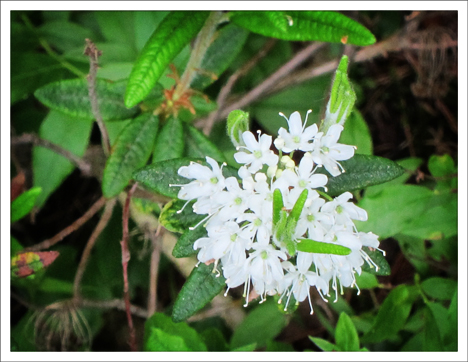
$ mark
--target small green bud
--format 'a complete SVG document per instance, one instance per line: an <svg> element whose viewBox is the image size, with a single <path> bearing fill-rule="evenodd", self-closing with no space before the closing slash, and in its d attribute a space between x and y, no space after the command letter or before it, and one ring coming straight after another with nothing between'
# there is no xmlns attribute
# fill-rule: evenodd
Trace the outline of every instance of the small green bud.
<svg viewBox="0 0 468 362"><path fill-rule="evenodd" d="M243 143L242 135L244 132L249 130L249 113L239 110L235 110L230 112L227 119L227 135L230 137L231 141L235 147L245 146L244 141Z"/></svg>

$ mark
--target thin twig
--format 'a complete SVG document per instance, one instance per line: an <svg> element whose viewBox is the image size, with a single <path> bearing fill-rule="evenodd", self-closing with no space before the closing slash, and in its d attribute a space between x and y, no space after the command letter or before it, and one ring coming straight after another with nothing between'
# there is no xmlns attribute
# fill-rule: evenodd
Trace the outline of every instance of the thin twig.
<svg viewBox="0 0 468 362"><path fill-rule="evenodd" d="M11 139L11 144L12 146L30 143L36 146L43 147L49 149L62 156L66 158L76 166L77 166L84 175L89 175L91 170L91 165L77 156L71 152L45 139L41 138L35 134L31 133L26 133Z"/></svg>
<svg viewBox="0 0 468 362"><path fill-rule="evenodd" d="M67 236L73 232L78 229L96 214L104 205L107 201L105 197L102 197L98 200L87 210L85 214L75 221L70 225L51 238L27 248L25 248L25 251L35 251L47 249L64 239Z"/></svg>
<svg viewBox="0 0 468 362"><path fill-rule="evenodd" d="M245 64L230 76L228 80L225 85L221 89L216 101L218 108L208 116L204 126L203 131L205 135L209 135L214 124L219 115L220 110L224 107L226 100L237 80L247 74L261 59L267 55L274 46L278 40L271 38L265 44L259 52L254 56Z"/></svg>
<svg viewBox="0 0 468 362"><path fill-rule="evenodd" d="M156 232L150 231L150 237L152 245L152 249L150 269L150 282L149 286L148 309L148 316L152 315L156 312L157 308L157 288L158 272L161 253L161 244L160 235L162 231L161 225L158 225L158 228Z"/></svg>
<svg viewBox="0 0 468 362"><path fill-rule="evenodd" d="M126 306L127 316L128 323L130 331L130 339L129 343L132 351L137 351L135 331L133 324L131 312L130 307L130 300L128 280L128 263L130 259L130 252L128 246L128 242L129 232L128 225L130 210L130 201L134 191L138 187L136 182L129 191L126 199L123 211L123 234L121 243L122 253L123 281L124 279L124 298Z"/></svg>
<svg viewBox="0 0 468 362"><path fill-rule="evenodd" d="M87 77L89 95L92 111L100 130L102 138L103 148L106 156L109 156L110 152L110 142L108 134L101 114L99 109L97 93L96 92L96 80L98 65L98 57L102 55L102 53L90 39L85 39L86 45L84 52L85 55L89 56L90 64L90 71Z"/></svg>
<svg viewBox="0 0 468 362"><path fill-rule="evenodd" d="M77 299L77 305L84 308L89 308L112 309L116 309L124 311L127 311L126 301L119 299L104 301L91 300L83 299ZM148 316L148 312L144 308L133 305L130 305L130 312L134 315L146 319Z"/></svg>
<svg viewBox="0 0 468 362"><path fill-rule="evenodd" d="M241 109L254 102L259 100L264 95L278 82L289 74L322 47L324 46L324 43L313 43L308 46L297 53L294 57L281 67L269 77L245 95L240 99L228 105L218 112L218 119L224 119L232 110Z"/></svg>
<svg viewBox="0 0 468 362"><path fill-rule="evenodd" d="M74 296L79 298L80 294L80 284L92 249L98 237L107 225L112 215L112 212L116 202L115 198L107 202L103 213L100 220L96 226L88 241L84 250L75 276L74 285Z"/></svg>

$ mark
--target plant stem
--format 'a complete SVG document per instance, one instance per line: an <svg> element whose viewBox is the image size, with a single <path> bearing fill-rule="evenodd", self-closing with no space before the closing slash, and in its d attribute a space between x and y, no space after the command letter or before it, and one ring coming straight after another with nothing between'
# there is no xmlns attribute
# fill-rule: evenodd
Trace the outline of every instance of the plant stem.
<svg viewBox="0 0 468 362"><path fill-rule="evenodd" d="M74 296L79 298L80 294L80 284L92 249L93 248L98 237L107 225L112 215L112 212L116 202L115 198L107 202L102 216L99 222L95 228L88 241L84 250L75 276L74 285Z"/></svg>
<svg viewBox="0 0 468 362"><path fill-rule="evenodd" d="M89 210L87 210L85 214L70 225L61 231L53 237L44 241L40 243L24 249L24 251L35 251L47 249L64 239L67 236L73 232L78 229L84 224L102 208L107 201L105 197L102 197L94 203Z"/></svg>
<svg viewBox="0 0 468 362"><path fill-rule="evenodd" d="M173 97L174 101L178 100L190 87L192 81L196 75L197 71L201 64L208 48L211 44L214 38L217 25L226 19L226 15L219 11L213 11L208 17L203 27L200 31L195 41L191 55L180 81L177 85Z"/></svg>
<svg viewBox="0 0 468 362"><path fill-rule="evenodd" d="M127 319L130 331L130 339L129 343L132 351L137 351L135 331L133 324L131 312L130 307L130 300L128 280L128 263L130 259L130 252L128 246L129 231L128 227L130 203L131 198L138 184L136 182L129 191L127 195L123 211L123 234L121 243L122 253L123 280L124 282L124 299L126 307Z"/></svg>
<svg viewBox="0 0 468 362"><path fill-rule="evenodd" d="M150 269L150 282L149 286L148 309L148 316L152 315L156 312L157 308L157 291L158 269L160 260L161 252L161 248L160 237L162 230L161 224L159 225L155 234L153 230L149 230L152 245L152 249Z"/></svg>
<svg viewBox="0 0 468 362"><path fill-rule="evenodd" d="M43 37L38 36L39 43L50 57L59 62L61 66L81 78L85 78L86 74L70 63L64 59L53 50L47 41ZM23 14L21 17L25 24L32 32L36 34L36 30L31 22L27 16Z"/></svg>
<svg viewBox="0 0 468 362"><path fill-rule="evenodd" d="M22 144L31 143L36 146L40 146L49 149L62 156L66 158L79 168L81 172L85 175L90 175L91 165L84 161L82 159L71 152L45 139L43 139L35 134L31 133L29 134L24 134L20 136L11 139L11 145L17 145Z"/></svg>
<svg viewBox="0 0 468 362"><path fill-rule="evenodd" d="M92 111L100 130L102 139L103 149L106 156L110 156L110 142L107 130L104 123L102 116L99 109L98 98L96 90L96 86L98 63L98 57L102 54L91 40L85 38L86 44L84 54L88 56L90 61L90 71L87 77L89 95Z"/></svg>

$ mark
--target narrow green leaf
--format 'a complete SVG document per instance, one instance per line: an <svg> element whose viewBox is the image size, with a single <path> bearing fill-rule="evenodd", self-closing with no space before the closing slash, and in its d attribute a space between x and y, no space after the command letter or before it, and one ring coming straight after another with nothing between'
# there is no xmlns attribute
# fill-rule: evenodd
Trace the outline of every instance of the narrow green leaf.
<svg viewBox="0 0 468 362"><path fill-rule="evenodd" d="M159 121L157 116L147 113L140 116L127 125L119 136L106 163L103 175L102 188L104 196L110 198L115 196L123 190L130 180L133 172L145 165L152 151L157 133Z"/></svg>
<svg viewBox="0 0 468 362"><path fill-rule="evenodd" d="M193 315L202 308L221 292L225 285L225 278L221 275L213 274L213 266L201 263L198 267L195 267L182 288L175 302L172 314L172 318L174 322L178 322L183 321Z"/></svg>
<svg viewBox="0 0 468 362"><path fill-rule="evenodd" d="M411 310L412 305L415 299L415 292L413 287L409 287L405 285L400 285L391 291L381 306L372 327L361 339L361 343L377 343L389 338L393 338L405 324Z"/></svg>
<svg viewBox="0 0 468 362"><path fill-rule="evenodd" d="M320 242L309 239L298 239L297 250L304 252L323 254L344 255L348 255L352 252L350 249L341 245L334 244L332 243Z"/></svg>
<svg viewBox="0 0 468 362"><path fill-rule="evenodd" d="M130 108L141 102L154 86L172 60L190 41L198 32L202 27L209 14L208 12L190 11L175 11L170 13L164 18L150 38L141 52L131 72L125 96L125 105Z"/></svg>
<svg viewBox="0 0 468 362"><path fill-rule="evenodd" d="M322 132L326 133L330 127L335 124L343 125L353 109L354 104L356 100L356 95L351 85L347 75L348 65L348 56L343 56L336 70L334 79L332 85L331 93L329 102L328 102L323 123L319 130Z"/></svg>
<svg viewBox="0 0 468 362"><path fill-rule="evenodd" d="M84 121L68 116L56 111L51 111L41 124L39 134L41 138L46 139L79 156L83 155L88 144L92 126L92 122L88 120ZM33 149L33 185L42 188L42 192L36 200L37 206L42 206L50 195L74 169L74 165L66 158L46 148L35 146Z"/></svg>
<svg viewBox="0 0 468 362"><path fill-rule="evenodd" d="M424 312L425 326L424 330L423 351L444 351L443 346L441 340L440 332L433 314L430 308L425 308Z"/></svg>
<svg viewBox="0 0 468 362"><path fill-rule="evenodd" d="M296 226L301 214L308 195L308 190L304 189L301 193L293 207L293 208L290 213L288 219L288 228L290 224L291 230L295 230Z"/></svg>
<svg viewBox="0 0 468 362"><path fill-rule="evenodd" d="M201 215L194 213L192 208L193 202L189 204L183 208L186 203L186 201L175 199L165 205L161 213L159 220L162 226L163 226L168 230L174 232L181 233L185 233L189 228L194 226L206 217L205 215ZM199 227L203 228L202 226Z"/></svg>
<svg viewBox="0 0 468 362"><path fill-rule="evenodd" d="M396 163L388 159L376 156L360 155L356 153L353 158L340 162L345 172L338 176L333 177L323 168L318 168L316 173L326 174L328 178L327 186L329 195L333 196L337 196L344 192L358 190L369 186L383 183L391 180L403 174L405 170Z"/></svg>
<svg viewBox="0 0 468 362"><path fill-rule="evenodd" d="M346 122L346 125L340 137L340 143L348 145L352 145L357 147L355 154L373 155L373 145L369 127L368 126L361 114L355 107Z"/></svg>
<svg viewBox="0 0 468 362"><path fill-rule="evenodd" d="M379 286L379 282L374 274L368 272L362 271L360 275L356 274L355 275L356 279L356 283L362 291L363 288L364 289L370 289L375 288Z"/></svg>
<svg viewBox="0 0 468 362"><path fill-rule="evenodd" d="M224 155L204 134L194 127L190 125L185 125L186 136L185 141L187 148L187 156L191 157L202 158L208 156L220 162L225 162L226 160Z"/></svg>
<svg viewBox="0 0 468 362"><path fill-rule="evenodd" d="M323 351L328 352L335 351L339 351L339 348L332 343L328 342L328 341L321 338L308 336L310 337L308 338L313 342Z"/></svg>
<svg viewBox="0 0 468 362"><path fill-rule="evenodd" d="M280 219L280 213L284 206L282 195L281 191L279 189L275 189L273 193L273 225L276 226Z"/></svg>
<svg viewBox="0 0 468 362"><path fill-rule="evenodd" d="M286 316L278 310L277 304L272 299L255 307L241 323L234 332L231 341L231 348L234 349L252 343L256 343L258 347L266 346L267 342L273 340L282 330L286 325Z"/></svg>
<svg viewBox="0 0 468 362"><path fill-rule="evenodd" d="M179 158L183 156L185 146L183 125L179 118L173 117L169 117L157 136L154 148L152 162L155 163L175 158Z"/></svg>
<svg viewBox="0 0 468 362"><path fill-rule="evenodd" d="M208 351L200 335L192 328L185 323L174 323L169 316L167 316L162 313L155 313L145 322L145 330L144 347L145 351Z"/></svg>
<svg viewBox="0 0 468 362"><path fill-rule="evenodd" d="M423 281L421 284L422 289L427 296L431 298L442 300L450 300L457 289L457 281L449 279L440 277L433 277Z"/></svg>
<svg viewBox="0 0 468 362"><path fill-rule="evenodd" d="M370 266L366 261L362 266L362 270L375 275L383 276L387 276L391 274L391 268L384 256L380 251L363 246L363 251L367 253L367 254L377 266L378 269L371 264Z"/></svg>
<svg viewBox="0 0 468 362"><path fill-rule="evenodd" d="M43 190L39 187L34 187L29 190L24 192L14 200L11 204L11 221L12 223L20 219L25 216L31 211L34 206L39 195Z"/></svg>
<svg viewBox="0 0 468 362"><path fill-rule="evenodd" d="M245 112L241 110L235 110L230 112L227 118L227 134L230 138L232 143L236 147L244 145L245 146L242 136L244 132L249 130L249 113Z"/></svg>
<svg viewBox="0 0 468 362"><path fill-rule="evenodd" d="M188 257L197 253L197 251L193 247L195 241L203 237L206 237L207 235L206 229L201 225L193 230L186 230L178 239L173 249L172 254L174 257L179 258Z"/></svg>
<svg viewBox="0 0 468 362"><path fill-rule="evenodd" d="M89 96L87 79L72 79L50 83L43 87L38 89L34 94L41 102L52 109L57 110L74 117L92 120L95 118L92 112ZM139 112L137 107L127 109L124 104L124 97L126 81L121 81L113 83L97 78L96 91L100 112L104 120L117 120L131 118Z"/></svg>
<svg viewBox="0 0 468 362"><path fill-rule="evenodd" d="M133 179L154 192L173 198L177 198L180 188L178 185L183 185L193 181L177 174L179 168L183 166L188 166L192 162L196 162L208 167L210 167L204 159L178 158L156 163L145 167L137 171L133 175ZM236 168L225 166L223 168L223 176L228 177L233 176L238 177Z"/></svg>
<svg viewBox="0 0 468 362"><path fill-rule="evenodd" d="M359 339L358 334L354 325L350 317L346 313L342 312L340 315L336 328L335 337L336 346L340 347L341 351L351 351L349 352L359 351Z"/></svg>
<svg viewBox="0 0 468 362"><path fill-rule="evenodd" d="M215 35L215 39L214 40L207 50L204 56L199 70L191 83L191 88L196 89L204 89L216 80L218 76L222 74L236 57L242 48L246 40L249 33L248 31L233 24L228 24L220 29Z"/></svg>
<svg viewBox="0 0 468 362"><path fill-rule="evenodd" d="M255 33L270 37L292 41L317 41L339 43L345 43L363 46L373 44L376 40L370 31L360 24L353 20L339 13L326 11L291 11L275 12L276 14L264 11L238 11L230 13L230 21ZM281 21L280 16L284 17L285 21Z"/></svg>

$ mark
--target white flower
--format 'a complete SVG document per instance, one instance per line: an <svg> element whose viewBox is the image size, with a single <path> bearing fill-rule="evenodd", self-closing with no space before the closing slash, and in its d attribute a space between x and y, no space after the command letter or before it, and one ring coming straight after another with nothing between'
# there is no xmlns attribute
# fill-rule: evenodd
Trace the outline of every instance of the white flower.
<svg viewBox="0 0 468 362"><path fill-rule="evenodd" d="M345 192L333 200L328 202L322 206L321 210L323 213L327 213L333 216L336 224L345 226L354 227L354 224L351 219L363 221L367 221L367 212L363 209L348 201L354 196L349 192Z"/></svg>
<svg viewBox="0 0 468 362"><path fill-rule="evenodd" d="M277 149L289 153L295 150L310 151L313 149L313 144L309 143L314 137L318 131L317 125L315 124L306 128L308 115L313 111L309 110L306 117L304 124L302 122L301 117L299 112L292 113L289 119L282 113L279 114L287 120L289 128L289 132L281 126L278 132L279 136L274 143Z"/></svg>
<svg viewBox="0 0 468 362"><path fill-rule="evenodd" d="M337 176L341 173L340 168L343 170L341 166L337 161L341 161L349 159L354 156L354 147L347 145L337 143L343 129L343 126L339 125L332 125L328 130L327 134L324 137L323 132L318 132L314 139L314 144L312 154L314 162L319 165L323 165L328 172L333 176Z"/></svg>
<svg viewBox="0 0 468 362"><path fill-rule="evenodd" d="M303 157L298 166L294 171L287 169L283 172L275 184L275 186L283 190L290 188L287 207L294 205L295 202L304 189L312 190L320 187L326 189L325 185L327 184L328 180L327 176L322 174L314 174L312 157Z"/></svg>
<svg viewBox="0 0 468 362"><path fill-rule="evenodd" d="M291 263L287 261L282 263L283 266L288 272L283 280L283 284L282 289L285 289L283 295L287 294L288 296L285 306L286 311L292 294L296 300L296 301L301 302L307 297L308 297L310 309L310 314L313 314L313 309L310 297L310 287L314 285L323 299L323 294L328 294L328 281L326 281L316 273L309 270L312 264L313 258L313 254L310 253L298 252L296 263L296 267ZM288 290L289 286L291 286L290 290Z"/></svg>
<svg viewBox="0 0 468 362"><path fill-rule="evenodd" d="M227 191L220 192L217 196L217 202L222 205L223 205L218 214L218 217L223 220L233 220L240 216L248 207L249 198L254 194L246 190L240 188L238 181L235 177L230 177L225 180L225 184Z"/></svg>
<svg viewBox="0 0 468 362"><path fill-rule="evenodd" d="M235 160L240 164L251 165L247 168L249 172L254 173L261 169L265 163L269 166L277 165L278 160L278 156L271 151L270 148L272 141L272 137L265 134L261 135L259 141L256 140L254 135L251 132L247 131L242 134L245 145L237 147L237 149L244 148L251 152L249 153L243 152L238 152L234 154Z"/></svg>
<svg viewBox="0 0 468 362"><path fill-rule="evenodd" d="M324 236L333 224L333 218L328 214L320 212L320 209L326 201L318 196L318 194L313 194L311 198L310 194L297 225L297 234L302 235L307 231L307 238L317 241L324 241Z"/></svg>
<svg viewBox="0 0 468 362"><path fill-rule="evenodd" d="M222 169L215 160L207 156L206 160L212 169L192 161L189 166L183 166L178 170L178 174L183 177L196 180L184 185L171 185L174 186L182 186L178 194L178 198L182 200L191 200L203 197L204 196L213 196L224 188L224 177L222 173Z"/></svg>

